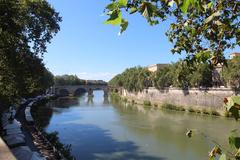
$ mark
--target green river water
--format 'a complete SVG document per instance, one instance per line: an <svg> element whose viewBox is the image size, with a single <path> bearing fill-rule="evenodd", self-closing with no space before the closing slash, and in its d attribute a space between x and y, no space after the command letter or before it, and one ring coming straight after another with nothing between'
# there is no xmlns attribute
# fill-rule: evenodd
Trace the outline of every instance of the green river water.
<svg viewBox="0 0 240 160"><path fill-rule="evenodd" d="M228 136L231 130L236 128L240 128L240 123L233 120L222 117L204 116L182 112L169 111L151 108L146 108L142 106L134 106L115 104L108 102L108 99L104 99L103 92L99 91L95 91L93 100L84 95L72 101L63 100L53 103L49 103L45 108L49 114L44 114L47 112L42 112L42 116L47 116L44 123L45 131L50 132L57 131L61 142L65 144L72 144L72 153L78 160L123 160L127 159L132 160L161 160L165 159L174 160L208 160L208 153L214 145L213 140L224 146L228 146ZM190 140L185 134L188 129L193 129L198 131ZM209 138L202 136L199 132L206 134Z"/></svg>

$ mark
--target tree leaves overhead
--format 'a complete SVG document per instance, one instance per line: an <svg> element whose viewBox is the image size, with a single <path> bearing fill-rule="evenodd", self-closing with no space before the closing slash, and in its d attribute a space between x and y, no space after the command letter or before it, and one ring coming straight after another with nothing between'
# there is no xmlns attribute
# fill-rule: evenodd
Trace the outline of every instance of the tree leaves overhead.
<svg viewBox="0 0 240 160"><path fill-rule="evenodd" d="M120 7L126 7L127 5L128 0L118 0L118 3Z"/></svg>
<svg viewBox="0 0 240 160"><path fill-rule="evenodd" d="M182 2L182 6L180 7L182 12L185 14L186 14L189 6L193 1L194 3L194 0L185 0Z"/></svg>
<svg viewBox="0 0 240 160"><path fill-rule="evenodd" d="M124 3L120 1L113 1L106 7L106 11L105 13L111 17L111 13L116 10L119 12L125 12L121 15L140 13L147 21L151 25L156 25L170 17L173 22L166 34L168 37L170 42L174 44L172 51L172 53L186 53L188 57L195 59L195 54L202 52L207 50L211 52L210 58L208 60L212 57L216 57L217 63L224 63L225 59L223 54L226 49L232 49L240 45L240 5L240 1L218 0L215 1L209 0L204 1L200 0L132 0ZM207 60L200 55L198 58L203 61ZM119 20L117 25L121 25L120 20Z"/></svg>
<svg viewBox="0 0 240 160"><path fill-rule="evenodd" d="M121 24L122 20L122 16L121 12L115 11L113 11L110 16L110 17L106 22L105 20L104 24L111 24L115 26L116 25L117 25Z"/></svg>
<svg viewBox="0 0 240 160"><path fill-rule="evenodd" d="M128 25L128 21L124 20L125 19L122 19L120 27L120 34L121 34L127 29Z"/></svg>
<svg viewBox="0 0 240 160"><path fill-rule="evenodd" d="M45 67L42 58L43 55L46 51L46 46L57 32L60 30L59 22L62 22L58 12L55 11L46 0L0 0L0 102L6 104L12 104L18 101L22 97L33 96L36 94L42 93L53 84L53 76Z"/></svg>

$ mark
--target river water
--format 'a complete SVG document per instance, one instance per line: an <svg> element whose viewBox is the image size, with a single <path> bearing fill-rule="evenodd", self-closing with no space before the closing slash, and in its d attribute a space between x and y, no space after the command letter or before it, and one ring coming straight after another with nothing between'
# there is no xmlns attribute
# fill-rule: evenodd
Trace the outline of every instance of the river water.
<svg viewBox="0 0 240 160"><path fill-rule="evenodd" d="M224 146L228 146L228 136L231 130L236 128L240 128L240 123L231 119L208 116L201 116L184 112L167 111L139 106L120 105L111 103L104 99L103 92L95 90L93 99L89 99L85 94L70 103L66 103L65 99L57 103L50 103L47 107L51 109L51 113L47 123L45 123L45 131L50 132L57 131L61 142L65 144L72 144L72 153L78 160L123 160L127 159L136 160L161 160L165 159L174 160L208 160L208 153L214 145L213 140ZM189 139L185 134L189 128L195 130L193 137ZM202 133L207 134L207 138L201 134Z"/></svg>

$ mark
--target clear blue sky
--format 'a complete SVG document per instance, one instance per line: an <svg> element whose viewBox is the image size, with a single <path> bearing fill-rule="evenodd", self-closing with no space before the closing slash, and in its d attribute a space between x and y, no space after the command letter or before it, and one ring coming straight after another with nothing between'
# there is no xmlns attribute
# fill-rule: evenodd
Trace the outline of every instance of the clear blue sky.
<svg viewBox="0 0 240 160"><path fill-rule="evenodd" d="M168 21L153 27L148 25L145 19L140 15L127 17L130 23L126 32L122 35L118 37L119 27L108 25L104 25L103 22L108 18L103 15L103 9L110 0L48 0L51 5L59 12L63 19L60 25L61 29L59 33L53 38L52 43L48 45L48 53L45 54L44 59L46 65L55 75L70 74L75 74L84 79L98 79L109 80L116 74L120 73L127 68L140 65L141 66L145 66L157 63L168 63L173 62L179 59L180 55L172 55L170 51L172 47L172 44L168 42L165 32L168 27Z"/></svg>

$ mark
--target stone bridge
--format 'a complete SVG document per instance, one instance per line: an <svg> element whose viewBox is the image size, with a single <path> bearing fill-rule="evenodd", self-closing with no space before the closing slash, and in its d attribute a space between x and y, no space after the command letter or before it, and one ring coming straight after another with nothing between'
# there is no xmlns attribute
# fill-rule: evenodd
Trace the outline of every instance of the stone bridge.
<svg viewBox="0 0 240 160"><path fill-rule="evenodd" d="M104 92L104 96L107 96L108 94L108 85L97 84L95 85L69 85L57 86L53 86L51 89L51 93L55 94L59 96L70 96L68 95L77 96L87 92L89 96L91 96L93 95L93 91L96 90L102 90Z"/></svg>

